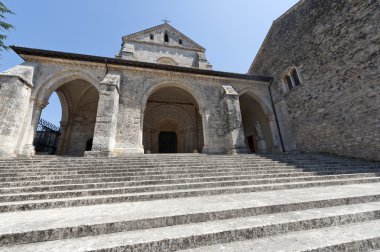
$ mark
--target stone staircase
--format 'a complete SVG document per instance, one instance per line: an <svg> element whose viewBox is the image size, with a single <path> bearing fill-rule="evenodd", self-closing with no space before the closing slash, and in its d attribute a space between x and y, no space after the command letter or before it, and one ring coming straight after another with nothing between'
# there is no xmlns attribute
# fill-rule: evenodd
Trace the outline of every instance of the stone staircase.
<svg viewBox="0 0 380 252"><path fill-rule="evenodd" d="M177 250L208 251L365 251L380 249L380 163L315 154L271 155L208 155L194 154L152 155L131 156L123 158L93 158L37 157L29 159L0 160L0 251L173 251Z"/></svg>

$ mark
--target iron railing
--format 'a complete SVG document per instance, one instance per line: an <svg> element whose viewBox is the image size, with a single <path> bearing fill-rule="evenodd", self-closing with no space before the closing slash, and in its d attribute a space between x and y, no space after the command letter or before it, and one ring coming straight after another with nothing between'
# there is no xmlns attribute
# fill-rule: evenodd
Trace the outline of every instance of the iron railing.
<svg viewBox="0 0 380 252"><path fill-rule="evenodd" d="M42 153L46 153L52 155L56 154L58 141L61 133L60 132L60 127L53 124L43 119L40 119L37 127L37 131L34 140L33 144L34 144L36 152Z"/></svg>

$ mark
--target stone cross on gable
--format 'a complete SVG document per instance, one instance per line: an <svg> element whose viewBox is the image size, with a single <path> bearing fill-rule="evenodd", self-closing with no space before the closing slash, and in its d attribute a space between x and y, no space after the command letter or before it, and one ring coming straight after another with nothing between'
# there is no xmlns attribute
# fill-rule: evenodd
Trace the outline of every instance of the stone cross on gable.
<svg viewBox="0 0 380 252"><path fill-rule="evenodd" d="M162 20L160 20L167 24L171 22L172 21L170 21L166 18Z"/></svg>

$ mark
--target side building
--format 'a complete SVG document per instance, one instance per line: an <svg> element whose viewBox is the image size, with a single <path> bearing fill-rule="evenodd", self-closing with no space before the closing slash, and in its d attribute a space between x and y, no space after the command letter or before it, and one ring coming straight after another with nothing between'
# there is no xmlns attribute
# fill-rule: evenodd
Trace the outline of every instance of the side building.
<svg viewBox="0 0 380 252"><path fill-rule="evenodd" d="M334 153L340 155L380 160L380 2L375 0L364 1L360 0L347 1L343 0L302 0L275 21L272 26L249 70L249 74L269 75L274 78L272 88L277 111L285 111L279 115L288 115L291 127L282 127L283 134L292 136L294 148L300 151L311 152Z"/></svg>

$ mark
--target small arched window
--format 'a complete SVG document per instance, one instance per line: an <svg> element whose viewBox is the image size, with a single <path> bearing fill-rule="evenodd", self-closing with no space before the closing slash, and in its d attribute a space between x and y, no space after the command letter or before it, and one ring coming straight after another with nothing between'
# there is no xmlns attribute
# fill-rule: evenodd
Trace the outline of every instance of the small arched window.
<svg viewBox="0 0 380 252"><path fill-rule="evenodd" d="M291 76L286 75L285 78L285 80L288 86L288 88L290 91L293 87L292 81L290 77Z"/></svg>
<svg viewBox="0 0 380 252"><path fill-rule="evenodd" d="M150 34L150 40L154 40L154 34Z"/></svg>
<svg viewBox="0 0 380 252"><path fill-rule="evenodd" d="M283 78L283 87L284 93L286 93L293 89L294 87L302 85L301 84L301 80L299 76L299 74L296 68L292 67L288 72Z"/></svg>
<svg viewBox="0 0 380 252"><path fill-rule="evenodd" d="M299 78L298 74L296 69L293 69L291 73L291 75L294 81L295 86L299 86L301 84Z"/></svg>
<svg viewBox="0 0 380 252"><path fill-rule="evenodd" d="M169 42L169 37L167 33L165 32L164 36L164 40L165 42Z"/></svg>

